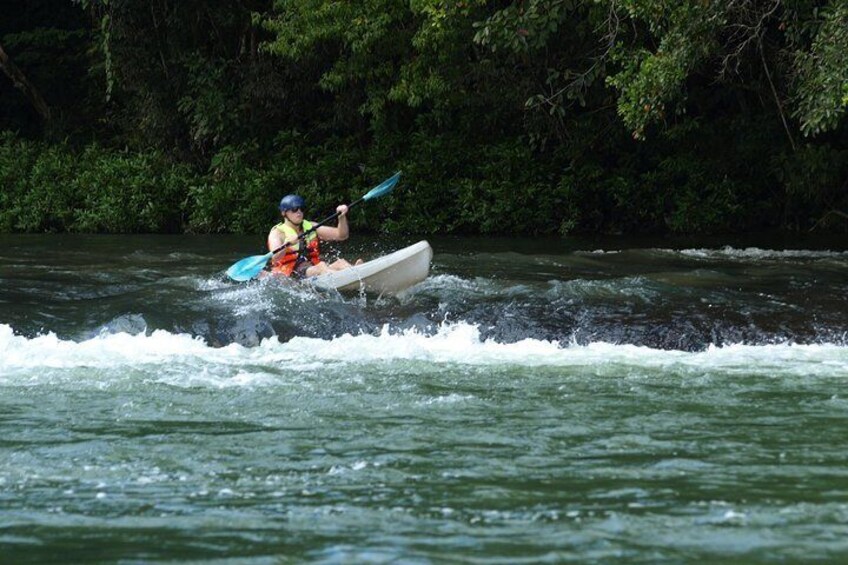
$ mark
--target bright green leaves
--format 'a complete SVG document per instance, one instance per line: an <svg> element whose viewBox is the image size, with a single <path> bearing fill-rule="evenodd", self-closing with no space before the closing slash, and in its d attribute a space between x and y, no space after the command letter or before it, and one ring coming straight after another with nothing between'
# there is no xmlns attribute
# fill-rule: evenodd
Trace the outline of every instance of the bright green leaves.
<svg viewBox="0 0 848 565"><path fill-rule="evenodd" d="M760 91L761 99L769 99L776 115L782 118L785 106L799 121L801 130L808 136L836 128L848 107L848 5L842 0L826 2L804 1L763 3L752 0L689 0L678 2L662 0L609 0L609 6L621 22L613 57L619 68L606 79L618 92L618 113L636 138L643 138L648 125L666 125L670 113L681 113L686 109L688 84L698 77L732 88L740 86L747 91Z"/></svg>
<svg viewBox="0 0 848 565"><path fill-rule="evenodd" d="M613 60L620 69L607 77L607 82L619 92L617 107L619 114L636 139L644 138L646 128L652 124L664 124L671 115L683 113L685 109L687 79L716 49L716 37L723 19L709 2L697 1L672 2L631 0L622 3L621 16L632 19L633 29L647 28L648 33L635 31L629 37L620 39L612 53Z"/></svg>
<svg viewBox="0 0 848 565"><path fill-rule="evenodd" d="M260 20L263 26L274 34L274 38L264 45L264 49L294 64L314 66L319 74L318 83L323 90L342 96L364 99L358 111L379 120L386 105L394 101L417 109L425 104L437 107L454 104L461 94L463 78L473 60L472 28L473 18L486 3L478 0L463 2L448 2L432 0L370 0L358 2L323 2L312 0L277 2L273 15Z"/></svg>
<svg viewBox="0 0 848 565"><path fill-rule="evenodd" d="M577 3L571 0L530 0L526 2L516 2L505 8L497 11L487 19L474 24L477 31L474 37L474 42L487 47L493 51L506 50L516 54L538 51L545 48L550 42Z"/></svg>
<svg viewBox="0 0 848 565"><path fill-rule="evenodd" d="M51 144L21 140L9 135L0 135L0 180L6 188L0 198L0 231L45 232L98 232L121 233L154 232L178 232L183 230L183 211L185 196L195 178L189 166L175 163L159 151L132 152L109 150L93 144L82 150L74 150L65 143Z"/></svg>
<svg viewBox="0 0 848 565"><path fill-rule="evenodd" d="M273 33L273 39L262 46L264 50L279 56L291 65L311 69L320 88L339 97L339 107L344 108L353 102L359 105L355 108L360 114L380 116L388 98L388 93L396 81L400 64L409 48L410 27L410 14L405 2L397 0L364 0L360 2L324 2L313 0L294 0L276 3L272 14L259 19L264 28Z"/></svg>
<svg viewBox="0 0 848 565"><path fill-rule="evenodd" d="M796 117L801 121L801 128L805 135L815 135L825 131L835 129L848 110L848 4L841 2L834 2L828 9L823 11L819 29L809 51L800 51L795 55L798 69Z"/></svg>
<svg viewBox="0 0 848 565"><path fill-rule="evenodd" d="M266 29L274 33L275 37L272 41L263 44L262 49L288 59L300 59L326 48L325 44L334 41L344 35L346 24L355 30L357 23L353 17L353 6L348 2L325 2L314 0L299 0L292 2L276 2L274 16L267 18L254 14L254 23L260 24Z"/></svg>

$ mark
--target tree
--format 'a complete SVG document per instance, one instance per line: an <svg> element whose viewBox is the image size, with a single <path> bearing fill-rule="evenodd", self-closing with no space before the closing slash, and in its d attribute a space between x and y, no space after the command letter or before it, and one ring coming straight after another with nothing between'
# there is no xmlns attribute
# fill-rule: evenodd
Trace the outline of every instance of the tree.
<svg viewBox="0 0 848 565"><path fill-rule="evenodd" d="M815 19L810 23L814 31L810 50L797 49L795 59L797 74L795 93L796 108L794 114L800 120L802 131L807 135L815 135L836 129L844 118L848 107L848 34L848 2L833 2L822 8Z"/></svg>
<svg viewBox="0 0 848 565"><path fill-rule="evenodd" d="M663 0L608 0L612 16L630 25L616 25L614 60L617 65L606 80L618 91L618 112L636 137L643 137L647 126L664 124L686 112L687 89L700 78L741 94L754 93L761 101L771 99L774 114L780 119L790 143L794 147L794 132L800 129L809 136L837 128L845 113L848 84L848 57L844 48L848 41L848 7L843 0L820 1L808 0L735 0L667 2ZM790 124L792 116L800 121Z"/></svg>

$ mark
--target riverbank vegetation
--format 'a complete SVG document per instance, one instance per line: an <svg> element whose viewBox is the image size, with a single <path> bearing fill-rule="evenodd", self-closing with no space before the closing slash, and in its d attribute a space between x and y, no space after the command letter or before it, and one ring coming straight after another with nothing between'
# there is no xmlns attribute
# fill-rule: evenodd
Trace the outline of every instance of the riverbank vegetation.
<svg viewBox="0 0 848 565"><path fill-rule="evenodd" d="M263 233L276 218L276 202L289 191L304 194L317 217L360 195L398 169L404 178L394 196L352 214L356 228L397 233L703 233L775 229L848 231L848 5L842 0L546 0L504 1L369 0L365 1L32 0L0 22L0 231Z"/></svg>

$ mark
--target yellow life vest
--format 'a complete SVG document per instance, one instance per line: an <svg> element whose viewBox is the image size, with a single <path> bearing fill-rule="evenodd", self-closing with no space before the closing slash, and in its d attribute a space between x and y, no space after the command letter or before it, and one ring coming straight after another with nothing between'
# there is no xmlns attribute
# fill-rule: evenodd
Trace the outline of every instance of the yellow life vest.
<svg viewBox="0 0 848 565"><path fill-rule="evenodd" d="M300 240L287 247L284 253L273 260L270 270L274 273L290 276L298 264L305 260L314 265L321 263L319 239L315 231L312 231L312 223L304 219L302 226L303 232L309 232L304 237L305 249L301 252ZM274 227L283 233L285 241L298 237L298 232L283 221ZM270 252L274 249L269 237L268 246Z"/></svg>

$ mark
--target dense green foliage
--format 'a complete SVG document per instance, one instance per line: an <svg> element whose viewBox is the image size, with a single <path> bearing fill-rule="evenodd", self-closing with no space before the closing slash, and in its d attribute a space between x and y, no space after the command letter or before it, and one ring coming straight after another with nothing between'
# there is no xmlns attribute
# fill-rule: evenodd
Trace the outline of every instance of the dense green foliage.
<svg viewBox="0 0 848 565"><path fill-rule="evenodd" d="M50 119L42 119L26 96L0 74L0 198L0 231L134 231L263 232L276 220L275 203L288 191L302 192L317 216L357 196L398 169L405 173L396 195L353 215L358 228L425 233L717 232L776 227L791 229L848 229L848 4L843 0L545 0L505 1L369 0L359 1L271 0L35 0L0 22L0 45L51 107Z"/></svg>

